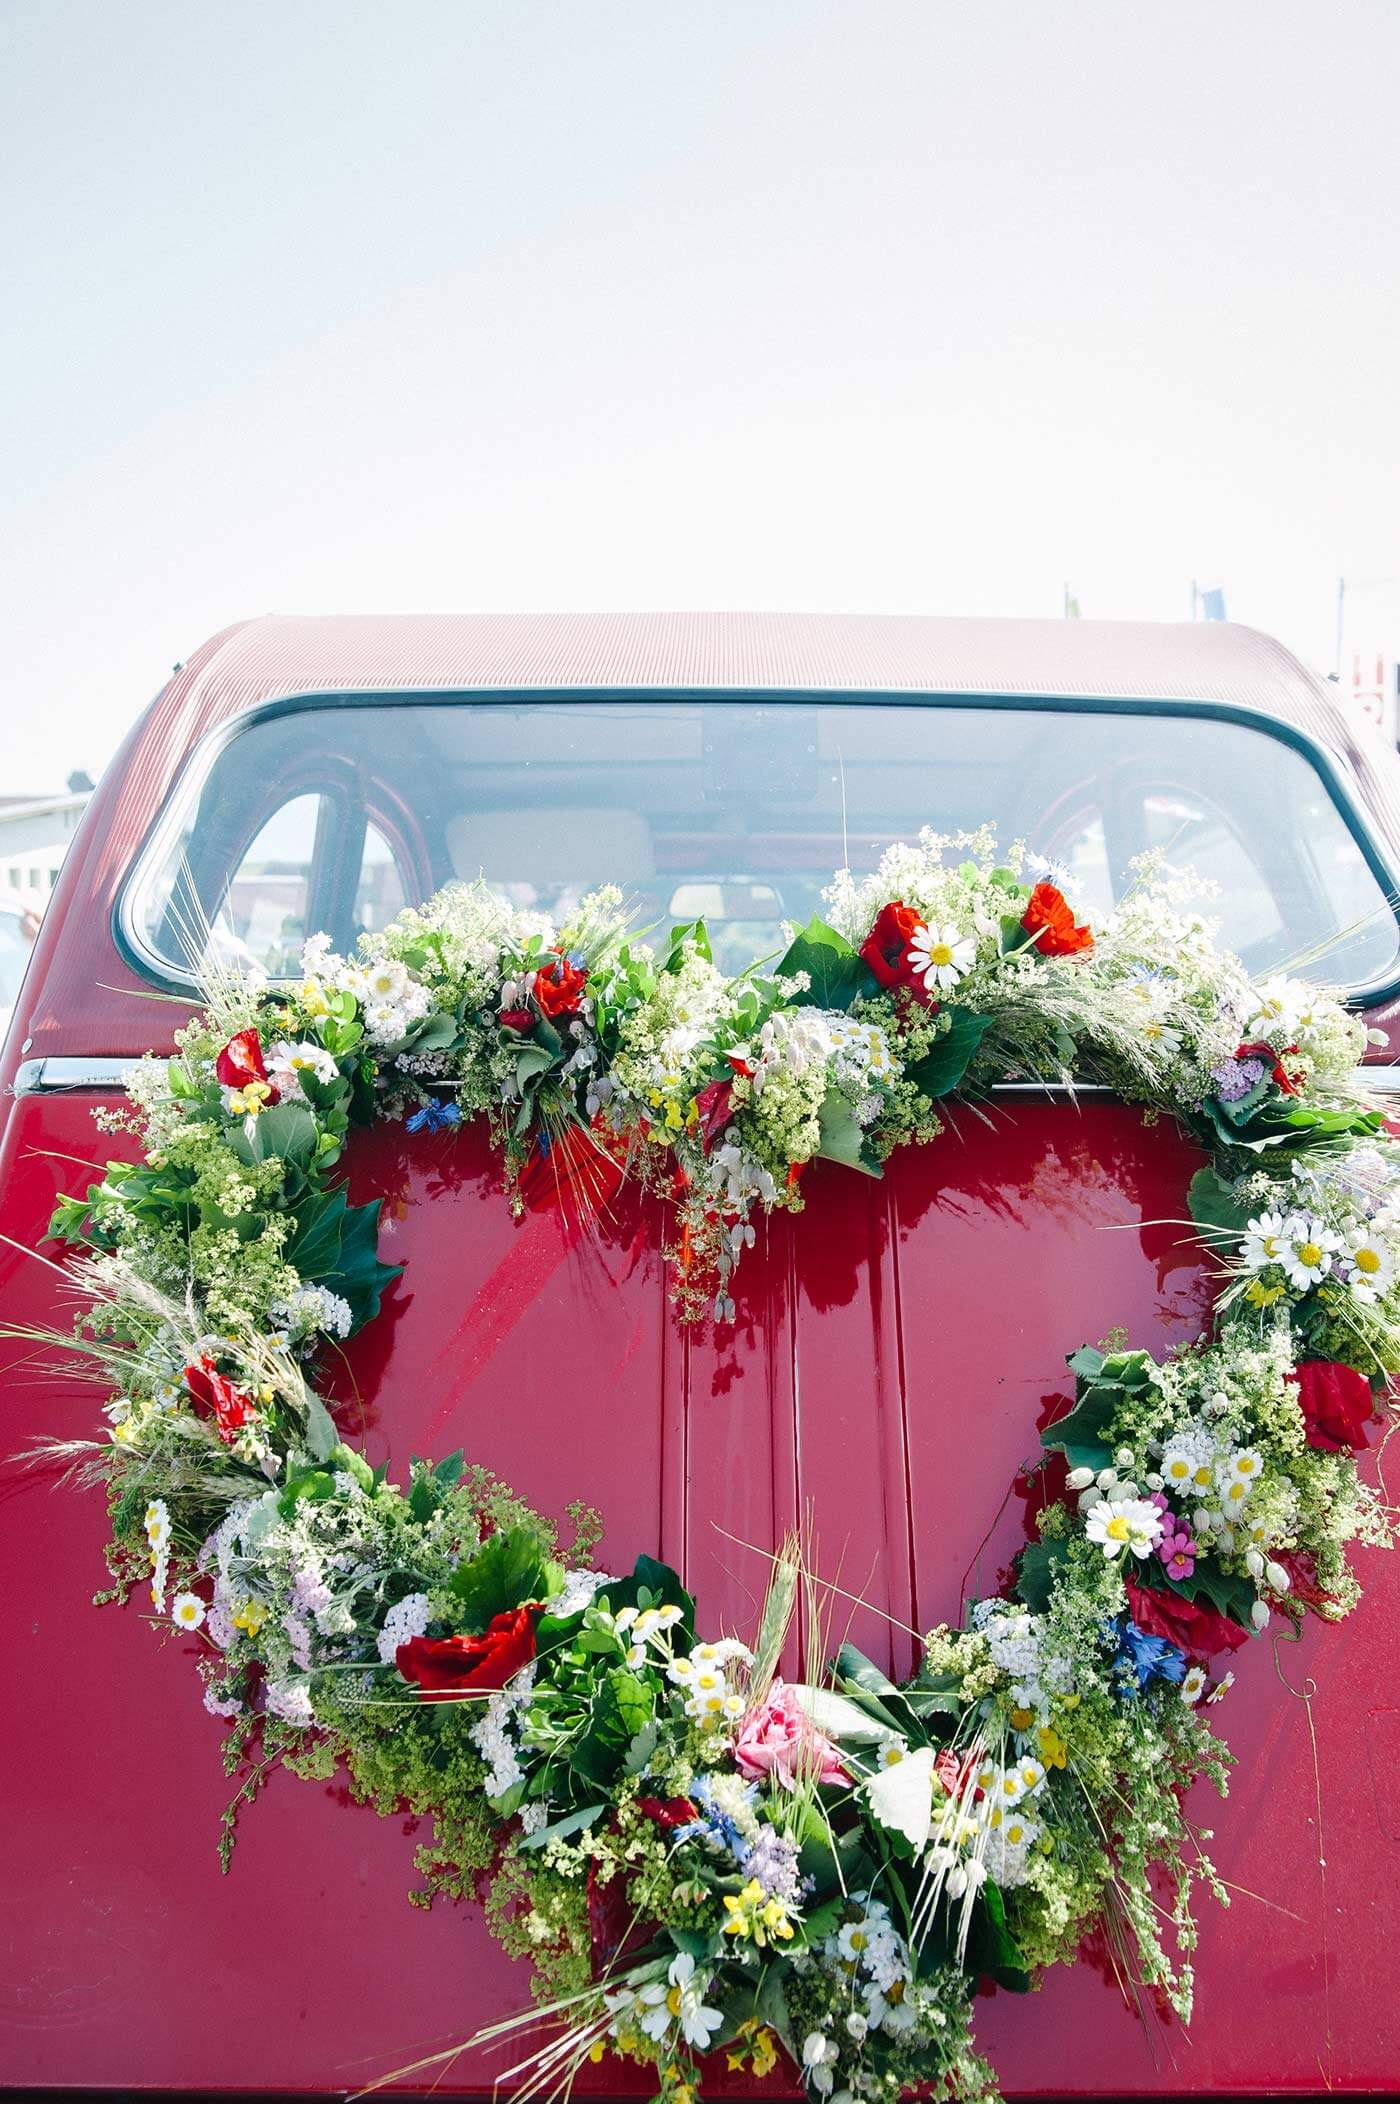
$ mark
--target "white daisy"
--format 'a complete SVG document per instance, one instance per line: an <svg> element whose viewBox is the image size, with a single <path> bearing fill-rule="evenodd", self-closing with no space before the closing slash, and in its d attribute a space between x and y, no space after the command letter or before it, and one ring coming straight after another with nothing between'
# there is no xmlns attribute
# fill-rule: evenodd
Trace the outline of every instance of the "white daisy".
<svg viewBox="0 0 1400 2104"><path fill-rule="evenodd" d="M973 938L964 936L958 928L950 923L940 927L927 927L914 937L907 954L907 961L916 974L921 977L926 991L951 989L970 968L975 958L976 944Z"/></svg>
<svg viewBox="0 0 1400 2104"><path fill-rule="evenodd" d="M1089 1540L1100 1546L1108 1559L1116 1559L1125 1548L1139 1559L1147 1557L1162 1536L1162 1520L1158 1508L1147 1500L1126 1498L1122 1499L1101 1499L1087 1514L1086 1530Z"/></svg>
<svg viewBox="0 0 1400 2104"><path fill-rule="evenodd" d="M1371 1230L1357 1230L1348 1242L1347 1252L1352 1268L1347 1285L1354 1298L1364 1303L1373 1303L1389 1288L1394 1276L1394 1261L1390 1247Z"/></svg>
<svg viewBox="0 0 1400 2104"><path fill-rule="evenodd" d="M178 1627L192 1631L200 1628L205 1618L205 1602L194 1592L182 1592L175 1597L171 1605L171 1619Z"/></svg>
<svg viewBox="0 0 1400 2104"><path fill-rule="evenodd" d="M1281 975L1270 979L1256 989L1257 1011L1246 1025L1244 1036L1249 1040L1291 1041L1296 1035L1302 1004L1306 997L1304 989L1295 981Z"/></svg>
<svg viewBox="0 0 1400 2104"><path fill-rule="evenodd" d="M408 970L399 962L386 960L369 968L365 975L365 998L370 1002L378 1004L392 1004L397 1003L409 985Z"/></svg>
<svg viewBox="0 0 1400 2104"><path fill-rule="evenodd" d="M1280 1212L1265 1212L1257 1218L1248 1220L1241 1256L1247 1268L1258 1270L1272 1264L1282 1264L1288 1241L1288 1222Z"/></svg>
<svg viewBox="0 0 1400 2104"><path fill-rule="evenodd" d="M1180 1699L1188 1706L1195 1706L1200 1700L1206 1684L1206 1670L1198 1664L1190 1667L1183 1678L1180 1688Z"/></svg>
<svg viewBox="0 0 1400 2104"><path fill-rule="evenodd" d="M1214 1705L1221 1701L1234 1683L1235 1675L1232 1670L1226 1672L1218 1684L1206 1698L1207 1704Z"/></svg>
<svg viewBox="0 0 1400 2104"><path fill-rule="evenodd" d="M1287 1235L1281 1261L1291 1283L1300 1290L1306 1290L1320 1282L1330 1270L1335 1256L1341 1249L1340 1237L1309 1216L1293 1216L1287 1224Z"/></svg>

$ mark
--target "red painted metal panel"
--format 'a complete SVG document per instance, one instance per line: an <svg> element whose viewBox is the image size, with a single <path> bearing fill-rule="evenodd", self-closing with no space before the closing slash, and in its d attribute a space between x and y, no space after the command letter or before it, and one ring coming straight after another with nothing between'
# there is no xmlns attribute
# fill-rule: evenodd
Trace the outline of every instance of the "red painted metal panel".
<svg viewBox="0 0 1400 2104"><path fill-rule="evenodd" d="M666 1316L657 1207L625 1194L597 1233L582 1237L554 1211L512 1222L481 1139L375 1130L352 1153L358 1192L389 1190L384 1250L407 1264L382 1317L349 1351L337 1388L375 1460L463 1445L552 1512L582 1494L608 1517L604 1560L655 1549L683 1564L710 1626L745 1622L762 1579L754 1544L809 1516L826 1570L903 1625L956 1614L967 1573L985 1584L1025 1534L1030 1494L1014 1485L1069 1348L1121 1321L1155 1347L1196 1327L1203 1302L1199 1266L1171 1229L1139 1225L1179 1215L1191 1150L1122 1108L1011 1099L1014 1111L901 1160L883 1186L818 1166L806 1216L774 1223L741 1272L740 1319L732 1339L686 1342ZM24 1693L0 1746L0 2076L13 2083L310 2090L349 2087L455 2039L523 1998L522 1976L493 1950L475 1911L409 1909L412 1838L326 1788L279 1778L247 1819L229 1880L220 1880L213 1843L226 1786L183 1640L147 1627L138 1606L93 1614L103 1528L100 1507L11 1471L0 1548L4 1684ZM1318 1632L1279 1660L1294 1688L1316 1677L1317 1776L1304 1704L1278 1684L1266 1645L1251 1646L1222 1721L1244 1760L1234 1800L1215 1815L1218 1860L1239 1893L1227 1919L1204 1901L1198 2020L1189 2035L1130 2013L1102 1967L1054 1977L1027 2004L1003 1995L984 2002L978 2030L1012 2090L1029 2094L1391 2087L1400 2069L1400 2015L1388 1990L1387 1951L1400 1933L1400 1716L1382 1692L1396 1681L1400 1595L1390 1558L1370 1556L1368 1604L1343 1633ZM103 1148L77 1099L29 1097L19 1103L3 1149L8 1231L34 1241L55 1193ZM9 1346L6 1446L89 1427L98 1397L39 1370ZM11 1320L54 1313L53 1274L9 1246L0 1260L0 1295ZM865 1609L855 1632L871 1650L906 1663L910 1642ZM496 2068L482 2059L455 2070L454 2083L485 2088Z"/></svg>

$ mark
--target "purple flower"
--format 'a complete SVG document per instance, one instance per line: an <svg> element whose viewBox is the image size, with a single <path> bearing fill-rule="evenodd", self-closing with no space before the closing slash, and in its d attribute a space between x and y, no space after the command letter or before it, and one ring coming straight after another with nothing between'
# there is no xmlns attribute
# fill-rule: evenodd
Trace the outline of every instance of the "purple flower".
<svg viewBox="0 0 1400 2104"><path fill-rule="evenodd" d="M1216 1093L1222 1102L1235 1102L1247 1095L1265 1077L1265 1067L1259 1059L1251 1057L1243 1060L1229 1058L1212 1070L1211 1077L1216 1086Z"/></svg>

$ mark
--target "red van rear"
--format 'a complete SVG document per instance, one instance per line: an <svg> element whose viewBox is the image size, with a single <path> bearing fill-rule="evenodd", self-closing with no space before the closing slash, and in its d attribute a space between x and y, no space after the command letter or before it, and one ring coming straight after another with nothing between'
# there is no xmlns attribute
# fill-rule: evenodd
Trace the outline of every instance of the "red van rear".
<svg viewBox="0 0 1400 2104"><path fill-rule="evenodd" d="M225 632L178 672L128 739L92 801L38 941L5 1052L0 1291L11 1326L65 1320L60 1282L41 1240L55 1200L114 1148L92 1123L144 1049L165 1050L192 1003L196 952L282 975L317 928L342 947L455 876L485 875L518 902L557 914L598 881L621 883L641 924L705 916L721 963L737 968L813 912L833 868L868 868L891 839L990 822L1074 867L1089 903L1110 905L1134 856L1158 847L1219 883L1223 938L1259 973L1302 951L1378 1023L1398 1007L1400 816L1382 760L1351 740L1327 691L1268 639L1232 628L659 615L651 618L263 620ZM677 1566L715 1624L745 1625L763 1588L762 1548L802 1521L827 1571L861 1599L850 1633L872 1657L909 1669L913 1638L992 1580L1027 1536L1028 1498L1009 1491L1063 1389L1065 1345L1124 1324L1153 1350L1199 1330L1209 1305L1200 1260L1176 1222L1197 1156L1180 1134L1110 1100L1009 1089L933 1148L905 1151L878 1185L819 1163L807 1213L770 1222L740 1274L735 1328L690 1339L668 1319L656 1201L627 1194L586 1239L558 1209L511 1219L485 1142L471 1130L411 1145L401 1127L376 1126L348 1158L353 1196L385 1194L380 1254L405 1270L333 1381L374 1463L462 1447L551 1514L580 1495L600 1508L619 1555L647 1549ZM54 1496L51 1473L8 1469L0 1548L12 1721L0 1760L4 1929L0 2078L17 2087L321 2093L359 2088L519 2005L522 1985L473 1910L408 1909L412 1839L349 1805L343 1790L276 1777L244 1825L230 1878L220 1881L218 1728L134 1606L93 1618L105 1531L99 1503ZM1011 2094L1216 2094L1400 2088L1400 2021L1385 1962L1400 1925L1400 1577L1376 1556L1355 1617L1278 1655L1284 1687L1257 1657L1233 1694L1228 1734L1242 1761L1228 1806L1204 1806L1233 1913L1204 1913L1191 2033L1125 2001L1108 1958L1049 1976L1038 1996L987 2000L977 2034ZM100 1397L17 1342L5 1344L6 1451L90 1431ZM497 2071L485 2057L456 2064L449 2087L484 2092ZM968 1340L992 1328L1000 1350L992 1379Z"/></svg>

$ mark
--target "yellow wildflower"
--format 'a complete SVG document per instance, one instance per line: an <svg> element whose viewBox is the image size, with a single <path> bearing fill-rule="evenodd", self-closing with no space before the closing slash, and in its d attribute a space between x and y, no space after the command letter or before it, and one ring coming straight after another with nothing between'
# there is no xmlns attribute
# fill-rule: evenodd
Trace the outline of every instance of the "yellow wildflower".
<svg viewBox="0 0 1400 2104"><path fill-rule="evenodd" d="M240 1629L251 1638L256 1636L266 1620L266 1609L257 1601L249 1597L240 1606L232 1618L234 1627Z"/></svg>
<svg viewBox="0 0 1400 2104"><path fill-rule="evenodd" d="M728 1917L724 1924L724 1932L753 1942L761 1949L770 1943L790 1940L795 1932L781 1900L767 1897L758 1879L751 1879L738 1895L725 1895L724 1904Z"/></svg>

